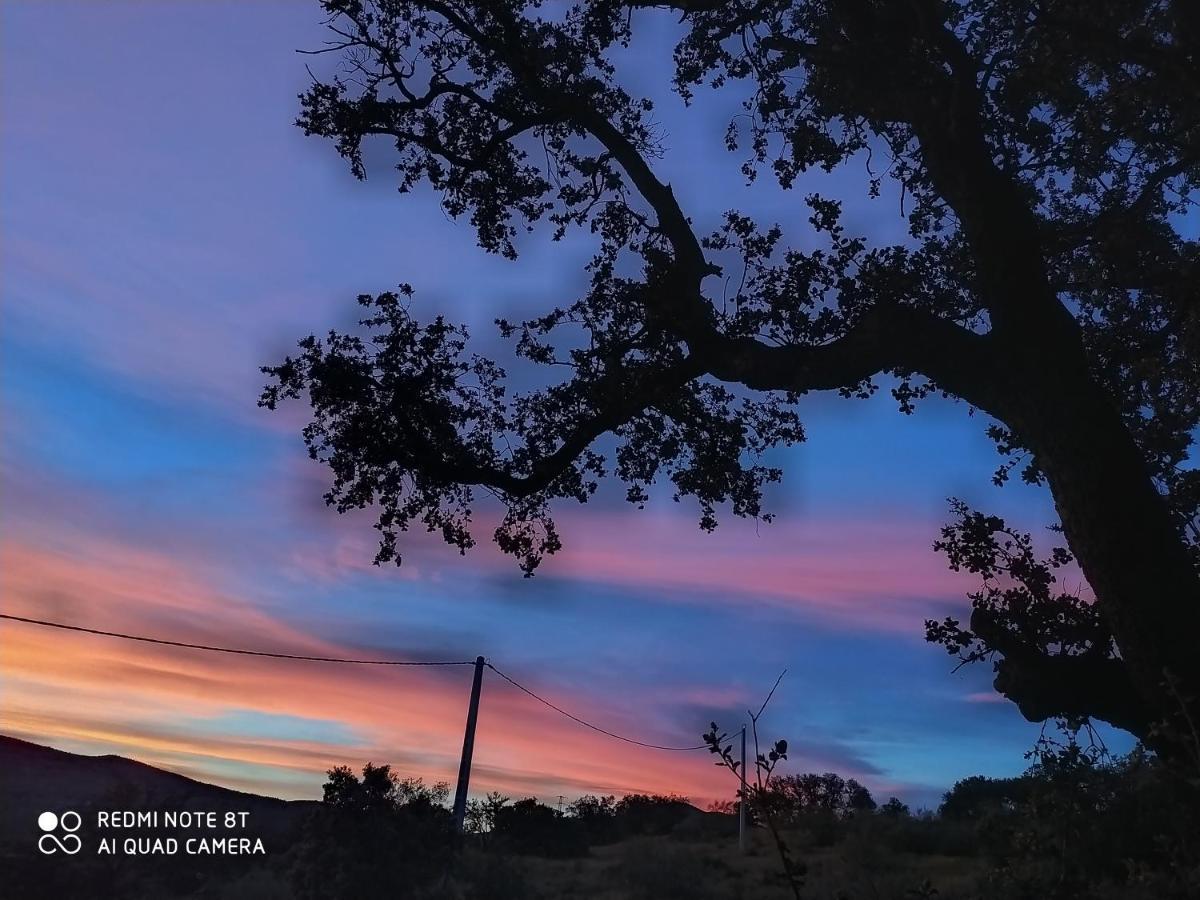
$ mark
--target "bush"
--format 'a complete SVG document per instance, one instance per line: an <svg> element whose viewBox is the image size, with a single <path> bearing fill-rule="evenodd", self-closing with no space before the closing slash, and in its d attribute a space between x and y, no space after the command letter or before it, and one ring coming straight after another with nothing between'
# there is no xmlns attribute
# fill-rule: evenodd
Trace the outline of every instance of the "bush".
<svg viewBox="0 0 1200 900"><path fill-rule="evenodd" d="M604 796L584 795L568 806L568 814L578 825L583 832L588 845L600 845L613 842L620 837L616 819L616 801L613 795Z"/></svg>
<svg viewBox="0 0 1200 900"><path fill-rule="evenodd" d="M1200 889L1200 797L1195 782L1140 750L1111 762L1101 762L1069 744L1062 752L1045 754L1026 776L1028 795L1011 809L995 810L980 822L979 835L994 865L993 880L1014 897L1129 896L1194 897Z"/></svg>
<svg viewBox="0 0 1200 900"><path fill-rule="evenodd" d="M499 846L514 853L559 858L586 855L587 843L584 830L577 821L564 816L556 810L540 803L535 798L528 798L497 810L495 817L495 833Z"/></svg>
<svg viewBox="0 0 1200 900"><path fill-rule="evenodd" d="M345 766L330 770L322 802L309 814L297 846L291 880L295 896L303 898L352 897L365 899L428 896L434 885L446 875L452 858L451 816L444 804L449 788L441 783L428 787L419 779L400 780L388 767L366 764L361 779Z"/></svg>
<svg viewBox="0 0 1200 900"><path fill-rule="evenodd" d="M670 832L681 822L698 811L689 803L688 798L676 795L656 795L632 794L624 797L615 804L615 823L619 834L623 836L646 835L662 835Z"/></svg>

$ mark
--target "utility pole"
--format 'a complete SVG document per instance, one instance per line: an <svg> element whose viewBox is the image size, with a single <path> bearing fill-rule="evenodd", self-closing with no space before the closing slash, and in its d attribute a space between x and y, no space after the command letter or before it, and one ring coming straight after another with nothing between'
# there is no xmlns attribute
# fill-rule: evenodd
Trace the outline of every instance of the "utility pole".
<svg viewBox="0 0 1200 900"><path fill-rule="evenodd" d="M453 808L453 824L455 833L461 834L464 828L469 782L482 681L485 660L483 656L478 656L475 662L474 673L463 746Z"/></svg>
<svg viewBox="0 0 1200 900"><path fill-rule="evenodd" d="M747 797L746 790L746 728L744 724L741 731L740 799L739 804L739 850L744 854L746 850L746 837L745 833L746 819L746 803Z"/></svg>

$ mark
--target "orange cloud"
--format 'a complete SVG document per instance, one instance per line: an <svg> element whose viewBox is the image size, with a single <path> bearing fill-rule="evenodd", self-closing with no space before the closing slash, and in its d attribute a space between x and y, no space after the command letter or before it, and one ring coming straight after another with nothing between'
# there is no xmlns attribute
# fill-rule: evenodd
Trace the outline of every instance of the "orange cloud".
<svg viewBox="0 0 1200 900"><path fill-rule="evenodd" d="M227 655L132 642L7 622L1 625L4 730L17 736L83 752L114 752L239 789L258 789L290 796L317 796L324 771L335 764L389 761L405 774L452 781L457 769L471 668L392 668L338 665ZM177 561L101 538L90 538L66 547L37 547L14 540L2 548L5 610L14 614L183 641L325 656L355 656L355 650L297 628L239 598L217 590ZM573 724L491 676L485 682L472 789L549 796L585 792L674 791L700 798L728 796L733 786L702 752L685 757L622 745ZM312 721L312 739L224 734L223 723L230 712ZM561 697L551 696L587 716L602 717L612 711L592 711L583 697ZM336 724L338 734L323 737L323 722Z"/></svg>

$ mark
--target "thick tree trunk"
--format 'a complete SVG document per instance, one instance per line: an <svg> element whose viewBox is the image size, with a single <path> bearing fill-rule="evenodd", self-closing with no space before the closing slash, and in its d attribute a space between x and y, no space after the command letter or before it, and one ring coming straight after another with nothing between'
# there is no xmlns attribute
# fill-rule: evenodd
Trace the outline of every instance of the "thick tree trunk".
<svg viewBox="0 0 1200 900"><path fill-rule="evenodd" d="M1146 463L1108 396L1088 375L1045 362L1035 375L1017 386L1020 396L1007 418L1011 426L1028 442L1048 480L1067 539L1113 633L1133 684L1151 712L1150 720L1165 724L1161 734L1139 735L1164 752L1187 751L1189 756L1200 759L1200 747L1195 745L1200 712L1200 580L1166 504L1153 485Z"/></svg>

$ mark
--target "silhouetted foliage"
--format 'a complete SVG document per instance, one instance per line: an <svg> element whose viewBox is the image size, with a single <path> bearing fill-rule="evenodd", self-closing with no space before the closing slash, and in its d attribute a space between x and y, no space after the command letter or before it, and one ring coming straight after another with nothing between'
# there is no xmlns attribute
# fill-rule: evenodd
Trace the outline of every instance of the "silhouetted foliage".
<svg viewBox="0 0 1200 900"><path fill-rule="evenodd" d="M987 897L996 900L1064 900L1081 897L1187 900L1200 887L1200 785L1141 748L1115 759L1069 738L1064 743L1045 738L1031 755L1033 763L1020 778L965 778L947 792L938 813L912 813L897 797L871 811L853 781L832 773L783 775L775 770L788 757L778 741L760 756L746 798L753 828L768 834L785 862L779 887L798 895L806 877L834 897ZM716 854L681 838L682 823L704 815L675 796L581 797L564 814L531 798L512 802L495 793L487 801L493 820L487 849L469 845L453 865L445 787L396 777L387 766L367 765L360 776L343 766L330 771L323 800L305 827L301 840L275 863L289 865L290 895L305 897L548 897L536 873L556 858L562 866L587 855L589 846L607 843L602 882L570 896L687 897L723 897L742 877ZM234 883L245 892L260 883L264 896L278 896L264 870ZM736 760L726 758L727 741L715 740L715 755L736 774ZM950 858L962 861L953 887L942 882ZM732 851L733 831L704 837ZM824 867L835 857L845 864L835 875ZM904 860L931 860L924 870Z"/></svg>
<svg viewBox="0 0 1200 900"><path fill-rule="evenodd" d="M325 499L340 510L377 506L381 561L399 560L398 535L420 525L465 551L478 488L498 498L506 509L493 538L529 574L561 544L550 510L560 500L586 501L606 476L623 481L629 502L643 506L657 481L697 503L701 528L714 529L719 510L769 520L762 496L781 471L763 462L765 451L804 440L795 401L814 389L866 398L886 384L905 415L937 392L991 416L985 428L1003 456L996 483L1014 472L1051 490L1064 539L1095 595L1095 605L1054 590L1030 543L998 519L960 507L940 544L953 562L985 578L970 624L931 624L930 637L971 660L994 658L997 686L1029 719L1098 717L1132 731L1172 758L1200 758L1195 722L1200 721L1200 518L1200 478L1191 449L1200 419L1200 314L1195 292L1200 246L1181 226L1200 188L1200 11L1184 0L1118 2L991 0L837 3L820 0L595 0L570 6L519 0L324 0L341 66L302 95L300 126L333 142L356 176L365 178L364 140L390 140L402 192L430 185L449 215L470 220L483 250L516 259L518 236L544 223L555 239L574 231L596 242L582 295L525 322L498 321L520 361L552 366L566 378L540 390L511 393L502 366L468 351L466 332L439 315L421 324L410 312L411 287L362 297L364 332L305 338L297 355L270 369L263 405L306 395L314 412L303 438L334 479ZM706 87L741 93L745 105L724 136L749 181L766 175L788 192L811 170L858 172L864 194L888 200L907 236L893 243L871 239L842 217L842 199L807 192L808 232L796 235L735 208L700 231L653 165L667 150L650 102L623 85L616 61L631 42L642 59L670 59L668 46L644 47L641 6L669 7L681 21L673 53L675 90L698 105Z"/></svg>
<svg viewBox="0 0 1200 900"><path fill-rule="evenodd" d="M513 853L555 857L567 857L581 855L588 851L585 833L578 823L562 815L558 810L540 803L535 798L527 798L497 809L495 816L495 834L504 847Z"/></svg>
<svg viewBox="0 0 1200 900"><path fill-rule="evenodd" d="M944 797L938 812L944 817L958 819L979 819L990 813L1010 811L1028 799L1032 785L1031 780L1025 777L1013 778L990 778L983 776L971 776L956 783Z"/></svg>
<svg viewBox="0 0 1200 900"><path fill-rule="evenodd" d="M662 795L633 794L622 797L616 804L614 810L617 827L622 835L652 834L663 834L669 832L694 810L687 797L676 795Z"/></svg>
<svg viewBox="0 0 1200 900"><path fill-rule="evenodd" d="M1107 892L1108 896L1191 897L1200 887L1200 791L1194 779L1185 779L1140 749L1123 758L1108 760L1073 743L1041 754L1023 779L1019 799L980 817L977 829L981 846L995 865L995 881L1016 896L1071 897L1092 896Z"/></svg>
<svg viewBox="0 0 1200 900"><path fill-rule="evenodd" d="M493 832L496 826L496 817L499 811L512 800L494 791L487 794L483 800L469 800L467 805L464 824L466 831L478 834L485 834Z"/></svg>
<svg viewBox="0 0 1200 900"><path fill-rule="evenodd" d="M777 766L787 759L787 740L779 740L773 743L765 753L761 751L757 727L758 721L782 680L786 670L779 677L757 712L749 712L753 740L754 768L752 774L748 766L743 770L741 761L734 758L732 741L729 734L721 730L715 722L710 723L710 730L701 736L710 753L718 757L717 765L726 768L741 780L745 788L739 788L739 801L764 823L770 833L781 864L784 880L796 900L800 899L808 866L796 859L783 833L784 823L776 812L774 793Z"/></svg>
<svg viewBox="0 0 1200 900"><path fill-rule="evenodd" d="M365 764L360 778L344 765L330 770L323 791L323 799L306 822L291 879L297 896L316 898L340 897L379 898L434 896L432 887L447 874L452 854L450 813L445 806L449 787L442 782L429 787L420 779L399 779L388 765Z"/></svg>
<svg viewBox="0 0 1200 900"><path fill-rule="evenodd" d="M605 844L618 839L620 835L617 824L617 805L615 796L611 795L605 796L583 795L567 807L567 812L579 825L591 845Z"/></svg>
<svg viewBox="0 0 1200 900"><path fill-rule="evenodd" d="M921 810L914 815L895 797L872 813L846 802L850 780L830 775L788 776L777 771L788 760L777 742L763 753L746 795L751 827L747 854L738 853L734 817L686 808L687 816L665 834L627 833L589 854L593 841L583 823L619 822L616 797L581 797L563 814L531 798L513 803L494 793L486 801L495 813L495 831L450 841L445 786L397 778L388 766L367 765L359 774L343 766L330 771L324 794L298 836L272 838L269 854L244 867L219 856L207 863L186 855L121 859L82 856L77 867L46 857L34 865L11 865L27 857L27 829L18 829L16 844L0 841L7 895L34 898L90 896L272 900L300 897L358 900L383 896L431 900L516 900L520 898L750 898L774 900L797 892L799 873L804 872L804 896L857 900L898 900L934 896L947 900L1118 900L1192 900L1200 886L1200 784L1141 748L1114 759L1098 747L1068 737L1040 741L1023 776L1011 779L965 778L948 791L939 815ZM755 798L786 778L800 810L785 824L781 812L754 808ZM633 794L625 807L633 812L675 810L680 798ZM785 843L790 871L762 857ZM721 767L729 741L716 741ZM812 822L832 825L824 837ZM286 816L305 812L286 806Z"/></svg>
<svg viewBox="0 0 1200 900"><path fill-rule="evenodd" d="M772 782L770 798L780 816L800 815L806 812L821 811L840 817L874 810L876 805L867 788L853 779L845 779L835 773L806 773L793 775L777 776Z"/></svg>
<svg viewBox="0 0 1200 900"><path fill-rule="evenodd" d="M815 846L830 846L838 841L843 831L843 820L852 815L869 813L875 809L875 803L867 789L853 779L845 779L834 773L807 773L792 775L776 775L765 790L759 793L750 807L758 816L765 816L767 807L777 824L782 828L803 829Z"/></svg>

